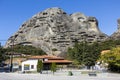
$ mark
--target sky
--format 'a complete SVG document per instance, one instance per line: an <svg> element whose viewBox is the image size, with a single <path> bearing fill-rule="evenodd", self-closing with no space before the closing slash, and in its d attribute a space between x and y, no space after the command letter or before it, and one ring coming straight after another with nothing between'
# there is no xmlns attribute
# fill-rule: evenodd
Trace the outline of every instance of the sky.
<svg viewBox="0 0 120 80"><path fill-rule="evenodd" d="M31 17L37 13L42 11L48 8L55 7L59 7L63 9L66 13L71 14L77 12L79 12L85 14L87 16L92 16L96 17L99 23L99 29L104 33L108 35L110 35L116 31L117 29L117 19L120 18L120 0L0 0L0 44L1 42L3 46L8 39L8 38L16 32L17 32L20 27L25 21L30 19Z"/></svg>

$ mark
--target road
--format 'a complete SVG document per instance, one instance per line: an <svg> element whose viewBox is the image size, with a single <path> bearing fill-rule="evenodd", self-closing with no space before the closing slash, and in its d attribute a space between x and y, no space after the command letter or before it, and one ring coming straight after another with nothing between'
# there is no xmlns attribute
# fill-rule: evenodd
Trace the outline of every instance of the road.
<svg viewBox="0 0 120 80"><path fill-rule="evenodd" d="M0 73L0 80L120 80L120 74L106 73L100 73L96 75L98 76L89 76L86 74L82 74L70 76L68 76L67 72L61 73L63 72L58 72L53 75L52 73L50 74L41 74L37 73L33 74L29 74L15 73ZM74 74L76 74L75 72Z"/></svg>

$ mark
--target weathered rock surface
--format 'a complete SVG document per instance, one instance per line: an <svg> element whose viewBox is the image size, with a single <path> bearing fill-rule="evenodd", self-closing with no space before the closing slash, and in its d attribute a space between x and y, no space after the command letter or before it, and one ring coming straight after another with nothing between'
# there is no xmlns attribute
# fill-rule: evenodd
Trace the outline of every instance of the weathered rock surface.
<svg viewBox="0 0 120 80"><path fill-rule="evenodd" d="M117 25L118 27L117 31L113 33L110 37L111 39L118 40L120 39L120 19L117 20L118 25Z"/></svg>
<svg viewBox="0 0 120 80"><path fill-rule="evenodd" d="M30 20L26 21L14 35L9 38L5 46L5 47L9 47L13 42L11 41L14 41L14 45L15 44L32 45L38 47L39 47L45 51L46 53L51 54L53 49L57 49L58 54L66 52L67 48L73 46L73 45L76 40L80 42L86 40L86 41L92 43L90 42L100 41L104 41L108 36L100 31L98 27L98 22L96 18L94 17L90 17L83 15L85 14L79 13L75 13L71 15L69 15L61 9L56 7L54 8L50 8L33 16ZM58 55L57 52L56 54Z"/></svg>

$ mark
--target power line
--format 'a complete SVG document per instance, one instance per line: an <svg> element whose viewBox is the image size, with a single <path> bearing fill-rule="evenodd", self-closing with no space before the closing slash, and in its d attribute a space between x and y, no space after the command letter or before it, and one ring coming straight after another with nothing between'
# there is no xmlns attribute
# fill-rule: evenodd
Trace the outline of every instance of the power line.
<svg viewBox="0 0 120 80"><path fill-rule="evenodd" d="M2 39L0 39L0 46L4 45L7 41L8 40Z"/></svg>
<svg viewBox="0 0 120 80"><path fill-rule="evenodd" d="M2 39L4 40L0 40L1 41L8 41L6 40Z"/></svg>

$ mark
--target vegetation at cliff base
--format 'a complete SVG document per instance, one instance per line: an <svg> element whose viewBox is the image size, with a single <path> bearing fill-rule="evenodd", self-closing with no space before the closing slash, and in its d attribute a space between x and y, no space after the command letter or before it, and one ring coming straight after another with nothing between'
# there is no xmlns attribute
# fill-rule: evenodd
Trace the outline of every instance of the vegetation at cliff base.
<svg viewBox="0 0 120 80"><path fill-rule="evenodd" d="M108 69L113 72L120 72L120 47L116 47L118 48L113 48L108 52L104 54L103 53L100 57L100 60L105 63L108 63Z"/></svg>
<svg viewBox="0 0 120 80"><path fill-rule="evenodd" d="M69 48L68 49L67 54L67 58L74 61L73 65L74 64L79 65L84 65L88 67L89 69L91 65L92 67L100 57L101 53L101 51L106 50L110 50L120 45L120 40L108 40L106 41L97 43L99 42L90 43L84 42L82 42L78 43L80 42L76 42L74 46ZM112 69L113 65L114 64L110 62L108 63L112 66L109 66L109 68L112 72L114 69ZM116 62L120 62L116 60L117 61L113 60L118 64L116 65L120 65ZM118 53L117 55L119 56ZM112 53L114 53L113 51ZM116 68L118 68L117 66Z"/></svg>
<svg viewBox="0 0 120 80"><path fill-rule="evenodd" d="M24 45L26 46L22 45L16 45L14 46L12 47L14 48L7 48L7 52L11 52L12 51L13 52L25 54L30 55L42 55L46 53L42 50L42 49L31 46Z"/></svg>
<svg viewBox="0 0 120 80"><path fill-rule="evenodd" d="M6 49L5 49L2 47L0 47L0 64L3 60L4 62L7 58L5 55Z"/></svg>
<svg viewBox="0 0 120 80"><path fill-rule="evenodd" d="M16 46L5 48L4 49L1 45L0 48L0 64L3 60L4 61L10 57L5 55L8 53L12 53L10 52L14 53L17 53L31 55L42 55L46 54L42 49L31 46L27 46L26 44L26 46L22 45L14 45Z"/></svg>
<svg viewBox="0 0 120 80"><path fill-rule="evenodd" d="M69 55L67 55L69 59L71 59L79 62L77 63L81 65L82 64L83 64L89 68L91 68L89 67L94 65L96 61L99 57L101 51L99 47L97 46L99 46L98 43L89 44L86 42L82 42L80 43L74 43L76 44L72 47L74 48L70 48L69 47L68 52L67 54Z"/></svg>

